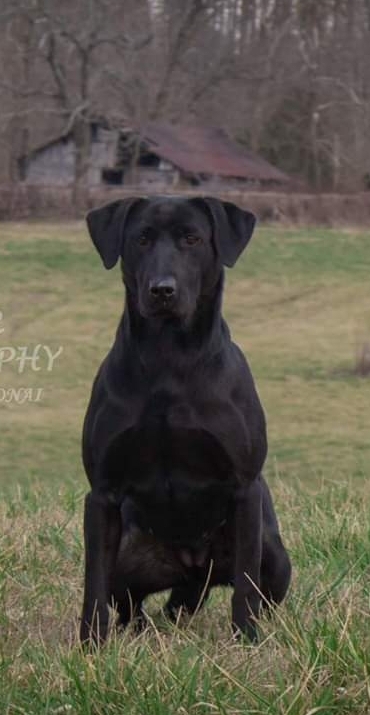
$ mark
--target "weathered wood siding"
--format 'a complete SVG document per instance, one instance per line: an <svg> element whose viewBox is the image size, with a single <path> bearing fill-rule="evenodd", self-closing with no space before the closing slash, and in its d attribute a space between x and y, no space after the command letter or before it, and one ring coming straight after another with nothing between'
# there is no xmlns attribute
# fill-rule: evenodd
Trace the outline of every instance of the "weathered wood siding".
<svg viewBox="0 0 370 715"><path fill-rule="evenodd" d="M29 159L26 171L26 182L32 184L70 185L74 182L75 168L75 146L72 138L67 138L44 147L33 154ZM90 162L88 171L87 184L91 186L98 186L102 184L101 171L105 168L115 166L118 132L99 128L96 136L91 144Z"/></svg>
<svg viewBox="0 0 370 715"><path fill-rule="evenodd" d="M116 163L116 159L118 136L118 131L99 128L97 134L96 139L92 141L91 150L90 165L88 173L88 184L91 186L97 186L102 184L102 180L101 173L104 168L114 167Z"/></svg>
<svg viewBox="0 0 370 715"><path fill-rule="evenodd" d="M75 166L75 152L73 140L67 139L45 147L30 157L26 172L26 179L27 183L37 184L68 185L73 183Z"/></svg>

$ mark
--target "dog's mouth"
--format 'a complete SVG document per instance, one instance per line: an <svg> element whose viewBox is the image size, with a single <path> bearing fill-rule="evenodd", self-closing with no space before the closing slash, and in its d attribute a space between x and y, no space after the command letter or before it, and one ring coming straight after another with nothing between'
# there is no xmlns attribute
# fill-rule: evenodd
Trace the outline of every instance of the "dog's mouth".
<svg viewBox="0 0 370 715"><path fill-rule="evenodd" d="M142 296L139 291L137 306L140 314L144 319L157 318L164 318L173 316L178 314L178 301L173 299L163 297L163 300L150 301L146 296Z"/></svg>
<svg viewBox="0 0 370 715"><path fill-rule="evenodd" d="M159 305L153 306L140 304L140 315L146 320L158 320L167 322L173 320L181 322L186 322L186 318L180 310L178 305L164 302Z"/></svg>
<svg viewBox="0 0 370 715"><path fill-rule="evenodd" d="M164 301L161 305L150 308L148 312L149 317L169 317L176 316L177 312L175 306L171 303Z"/></svg>
<svg viewBox="0 0 370 715"><path fill-rule="evenodd" d="M192 319L197 307L197 303L193 296L186 288L179 286L176 295L168 294L150 296L145 284L142 285L138 284L136 306L142 318L147 320L154 319L161 319L166 321L170 319L175 319L187 325Z"/></svg>

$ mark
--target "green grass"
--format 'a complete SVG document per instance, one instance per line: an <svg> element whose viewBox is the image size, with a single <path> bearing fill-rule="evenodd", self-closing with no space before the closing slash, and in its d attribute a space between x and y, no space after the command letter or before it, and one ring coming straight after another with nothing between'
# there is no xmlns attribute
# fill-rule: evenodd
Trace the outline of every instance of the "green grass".
<svg viewBox="0 0 370 715"><path fill-rule="evenodd" d="M230 631L230 590L216 590L206 608L185 626L171 627L160 614L163 595L148 600L147 608L152 626L138 638L130 631L112 637L107 647L98 654L82 655L76 637L82 594L83 557L82 540L82 503L87 486L80 459L81 424L95 370L111 344L123 303L119 269L105 273L82 224L2 224L0 228L1 346L64 348L50 373L43 358L36 373L27 366L21 375L18 361L4 364L0 373L0 390L23 387L45 390L39 403L0 402L1 436L0 471L0 715L40 714L105 715L122 712L138 715L258 713L262 715L366 714L370 713L370 529L369 508L370 440L369 423L370 381L354 374L356 348L370 337L369 269L370 261L370 235L359 231L259 228L247 252L227 278L225 309L234 337L247 353L268 418L270 448L266 471L276 501L283 533L293 559L294 577L289 597L271 621L262 620L260 646L233 643Z"/></svg>

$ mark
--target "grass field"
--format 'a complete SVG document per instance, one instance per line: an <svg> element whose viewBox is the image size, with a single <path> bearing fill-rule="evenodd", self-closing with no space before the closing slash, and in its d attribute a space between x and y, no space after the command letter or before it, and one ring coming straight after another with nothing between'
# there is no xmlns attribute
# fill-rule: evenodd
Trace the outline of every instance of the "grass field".
<svg viewBox="0 0 370 715"><path fill-rule="evenodd" d="M370 338L370 235L356 231L259 228L249 249L228 277L224 308L235 338L248 355L268 417L270 451L265 471L277 503L282 530L293 559L294 577L289 597L271 621L262 620L260 646L233 643L230 631L230 590L216 590L205 609L184 627L171 627L158 612L164 597L151 598L146 606L153 624L138 638L130 630L113 638L102 653L82 656L76 638L82 594L82 507L86 484L80 460L81 424L93 376L111 342L123 304L123 292L118 269L105 273L82 224L34 224L1 224L0 229L0 348L5 348L0 375L0 711L1 715L42 715L46 714L107 715L124 712L137 715L257 713L263 715L370 714L370 432L369 425L370 380L354 374L356 350ZM32 369L29 359L22 370L22 347L28 347L27 358L38 345L39 356ZM61 346L62 351L48 371L48 353L56 354Z"/></svg>

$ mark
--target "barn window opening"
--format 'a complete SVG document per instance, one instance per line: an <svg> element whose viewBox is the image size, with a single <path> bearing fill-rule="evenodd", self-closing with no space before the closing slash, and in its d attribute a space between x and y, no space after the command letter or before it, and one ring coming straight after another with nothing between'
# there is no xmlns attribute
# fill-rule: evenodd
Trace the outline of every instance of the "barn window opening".
<svg viewBox="0 0 370 715"><path fill-rule="evenodd" d="M102 183L110 185L121 185L123 182L123 169L115 168L108 168L102 170L101 175Z"/></svg>
<svg viewBox="0 0 370 715"><path fill-rule="evenodd" d="M159 157L154 154L150 153L144 153L139 156L138 164L139 166L148 167L158 167L160 162L160 161Z"/></svg>

